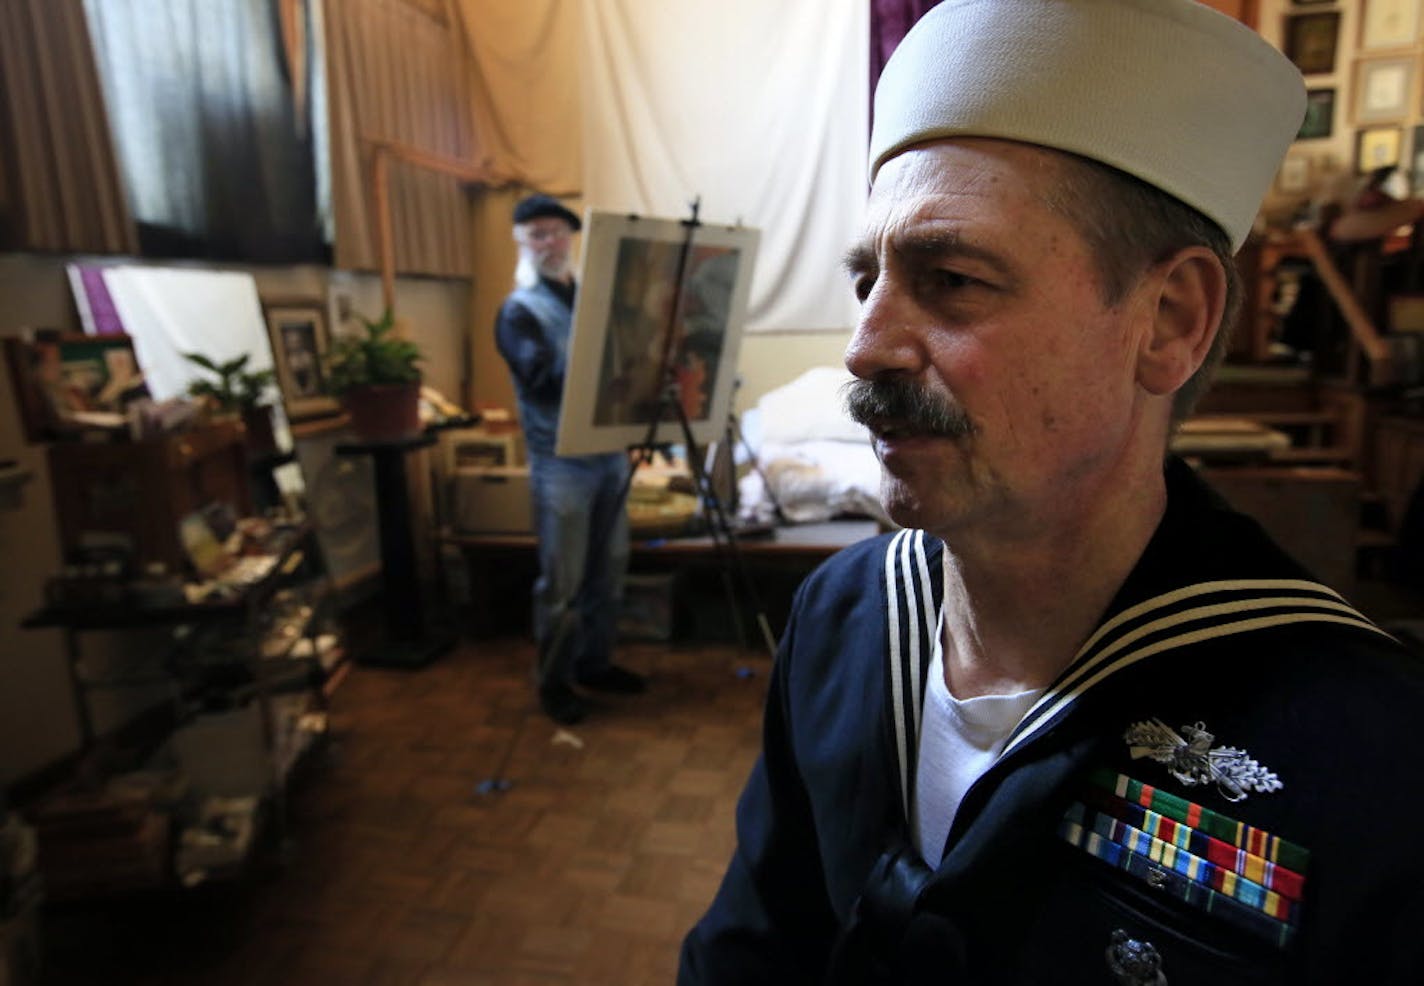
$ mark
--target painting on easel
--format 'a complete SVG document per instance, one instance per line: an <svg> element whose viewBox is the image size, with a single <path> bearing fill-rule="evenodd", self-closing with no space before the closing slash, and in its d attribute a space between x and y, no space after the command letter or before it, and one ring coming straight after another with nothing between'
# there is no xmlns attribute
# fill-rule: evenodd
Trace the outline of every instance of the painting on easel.
<svg viewBox="0 0 1424 986"><path fill-rule="evenodd" d="M654 421L677 423L679 404L696 441L702 444L721 436L728 412L758 239L758 230L593 212L584 225L584 259L570 345L557 448L559 455L625 450L644 441ZM681 430L670 427L663 438L676 440Z"/></svg>

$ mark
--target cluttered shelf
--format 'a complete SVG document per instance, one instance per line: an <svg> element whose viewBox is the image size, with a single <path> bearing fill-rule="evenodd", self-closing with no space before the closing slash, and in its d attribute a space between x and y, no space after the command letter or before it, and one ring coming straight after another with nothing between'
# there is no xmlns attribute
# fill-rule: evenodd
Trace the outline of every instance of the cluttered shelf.
<svg viewBox="0 0 1424 986"><path fill-rule="evenodd" d="M20 625L26 629L55 628L78 630L122 629L217 621L242 616L249 606L271 594L303 566L313 530L305 523L275 526L255 553L241 555L209 578L191 582L169 575L146 577L106 571L101 566L66 573L49 581L46 605L28 615Z"/></svg>
<svg viewBox="0 0 1424 986"><path fill-rule="evenodd" d="M193 885L241 873L264 831L285 836L285 788L294 769L326 733L329 698L350 667L329 611L333 597L309 523L243 519L224 538L198 539L184 532L196 581L165 574L141 575L114 558L71 567L48 584L47 605L30 616L23 625L63 630L71 688L81 732L81 759L75 779L39 797L25 813L35 832L47 900L75 899ZM122 750L96 734L89 696L92 691L160 682L168 685L165 720L141 744ZM98 674L82 659L80 638L90 631L170 628L163 648L147 647L138 672Z"/></svg>

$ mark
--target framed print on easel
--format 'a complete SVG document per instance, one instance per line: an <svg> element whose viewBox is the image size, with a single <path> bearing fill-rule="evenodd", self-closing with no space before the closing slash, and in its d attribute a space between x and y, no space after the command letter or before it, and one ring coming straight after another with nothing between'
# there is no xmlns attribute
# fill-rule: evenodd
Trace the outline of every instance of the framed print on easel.
<svg viewBox="0 0 1424 986"><path fill-rule="evenodd" d="M582 274L569 347L556 450L561 455L622 451L640 445L652 428L669 421L662 439L677 441L680 406L694 440L702 445L724 435L759 235L755 229L593 211L585 223ZM677 406L664 399L671 381L676 381Z"/></svg>

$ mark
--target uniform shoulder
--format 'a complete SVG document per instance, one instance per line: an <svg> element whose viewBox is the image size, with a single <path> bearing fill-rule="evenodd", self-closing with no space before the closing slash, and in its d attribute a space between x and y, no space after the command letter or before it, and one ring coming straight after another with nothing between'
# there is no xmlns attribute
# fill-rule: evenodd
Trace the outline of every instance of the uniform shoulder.
<svg viewBox="0 0 1424 986"><path fill-rule="evenodd" d="M824 561L808 575L803 585L804 594L814 597L850 592L863 592L866 586L883 582L886 570L886 560L892 551L907 549L915 559L922 553L927 565L931 562L938 564L938 555L941 545L936 538L913 531L896 531L866 538L842 549Z"/></svg>

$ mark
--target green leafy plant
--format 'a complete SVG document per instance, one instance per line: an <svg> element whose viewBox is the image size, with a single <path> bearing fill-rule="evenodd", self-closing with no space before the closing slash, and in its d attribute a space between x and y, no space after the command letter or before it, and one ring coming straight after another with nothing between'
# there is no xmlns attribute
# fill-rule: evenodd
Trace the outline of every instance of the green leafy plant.
<svg viewBox="0 0 1424 986"><path fill-rule="evenodd" d="M327 360L327 386L331 392L340 395L353 389L369 385L417 383L422 379L418 363L423 357L414 342L394 336L394 315L391 309L387 309L379 320L360 318L365 331L361 334L337 337L332 343Z"/></svg>
<svg viewBox="0 0 1424 986"><path fill-rule="evenodd" d="M209 399L223 412L239 413L262 406L266 395L276 377L272 369L253 371L246 370L251 354L245 354L220 363L200 353L184 353L186 359L213 375L217 379L198 379L190 384L188 392L191 396Z"/></svg>

